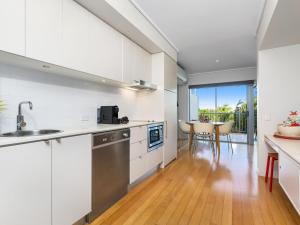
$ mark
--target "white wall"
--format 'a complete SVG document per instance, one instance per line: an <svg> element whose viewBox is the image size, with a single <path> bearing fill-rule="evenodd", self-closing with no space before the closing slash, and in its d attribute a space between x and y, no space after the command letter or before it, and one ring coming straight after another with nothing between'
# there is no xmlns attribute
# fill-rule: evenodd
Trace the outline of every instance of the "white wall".
<svg viewBox="0 0 300 225"><path fill-rule="evenodd" d="M20 101L29 100L33 102L33 111L28 110L28 106L24 106L24 111L25 119L28 125L27 129L50 128L55 128L64 129L74 127L92 125L96 125L96 108L102 105L118 105L120 109L119 117L126 115L131 119L138 119L142 118L137 113L137 106L136 101L138 94L137 92L114 87L104 86L90 82L69 78L48 73L37 72L37 71L8 66L0 64L0 98L3 98L7 104L7 110L0 114L0 130L2 127L2 132L16 130L16 124L17 106ZM149 117L146 119L155 119Z"/></svg>
<svg viewBox="0 0 300 225"><path fill-rule="evenodd" d="M249 67L245 68L240 68L227 70L217 71L208 72L204 73L192 74L188 75L188 85L197 85L214 84L219 83L234 82L252 80L256 80L257 76L256 68L252 67Z"/></svg>
<svg viewBox="0 0 300 225"><path fill-rule="evenodd" d="M300 97L299 93L300 77L300 65L299 61L300 57L300 45L290 46L260 51L258 55L258 81L257 79L258 87L258 164L259 174L263 176L264 175L266 163L268 146L264 143L264 134L273 134L276 130L276 125L286 119L291 110L296 110L300 111Z"/></svg>

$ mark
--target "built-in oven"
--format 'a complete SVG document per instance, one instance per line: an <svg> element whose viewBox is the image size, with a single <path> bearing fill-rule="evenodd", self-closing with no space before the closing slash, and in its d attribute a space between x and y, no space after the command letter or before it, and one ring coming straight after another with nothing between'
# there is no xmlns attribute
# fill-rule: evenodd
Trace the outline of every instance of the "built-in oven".
<svg viewBox="0 0 300 225"><path fill-rule="evenodd" d="M160 124L154 124L148 125L148 152L151 151L152 151L162 146L164 142L164 127L163 123L158 123Z"/></svg>

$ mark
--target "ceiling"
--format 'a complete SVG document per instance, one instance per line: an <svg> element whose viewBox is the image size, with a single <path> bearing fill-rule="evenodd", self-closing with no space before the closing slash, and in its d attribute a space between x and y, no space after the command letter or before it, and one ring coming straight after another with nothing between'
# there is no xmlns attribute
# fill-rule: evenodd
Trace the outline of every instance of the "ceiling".
<svg viewBox="0 0 300 225"><path fill-rule="evenodd" d="M178 60L179 64L185 69L188 74L228 69L242 67L249 67L256 66L256 33L265 0L170 0L131 0L151 21L167 38L179 51Z"/></svg>

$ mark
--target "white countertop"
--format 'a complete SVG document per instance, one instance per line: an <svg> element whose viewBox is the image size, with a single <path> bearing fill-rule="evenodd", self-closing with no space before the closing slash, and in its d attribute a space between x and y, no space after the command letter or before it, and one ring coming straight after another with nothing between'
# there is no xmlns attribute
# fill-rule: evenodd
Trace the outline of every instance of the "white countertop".
<svg viewBox="0 0 300 225"><path fill-rule="evenodd" d="M272 135L265 135L265 139L267 143L271 146L273 150L277 152L281 151L285 153L298 163L300 166L300 140L290 140L286 139L276 138Z"/></svg>
<svg viewBox="0 0 300 225"><path fill-rule="evenodd" d="M163 123L163 121L148 122L146 121L144 122L130 122L127 124L100 124L95 126L78 128L70 129L63 130L63 132L47 135L34 136L20 137L0 137L0 147L4 147L6 146L19 144L33 142L47 140L71 136L96 133L110 131L128 128L139 126L141 126L158 123Z"/></svg>

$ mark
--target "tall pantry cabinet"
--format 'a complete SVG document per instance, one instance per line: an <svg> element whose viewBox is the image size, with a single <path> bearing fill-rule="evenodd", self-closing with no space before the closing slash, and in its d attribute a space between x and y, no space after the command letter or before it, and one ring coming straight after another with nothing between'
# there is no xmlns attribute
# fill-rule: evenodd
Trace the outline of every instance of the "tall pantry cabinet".
<svg viewBox="0 0 300 225"><path fill-rule="evenodd" d="M176 62L172 60L169 56L164 53L157 53L152 55L152 81L159 86L158 87L157 91L147 94L141 98L138 103L142 108L146 108L146 104L148 105L150 104L157 107L153 107L153 110L143 111L143 115L149 119L158 120L162 120L165 122L164 127L164 149L163 153L164 158L163 162L163 166L167 165L172 161L177 158L177 76L176 72L177 66Z"/></svg>
<svg viewBox="0 0 300 225"><path fill-rule="evenodd" d="M168 164L172 161L177 158L177 77L176 73L177 65L168 55L164 54L164 110L165 132L164 157L164 165Z"/></svg>

